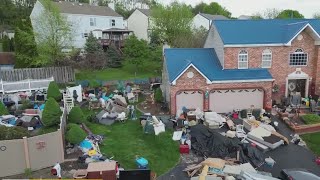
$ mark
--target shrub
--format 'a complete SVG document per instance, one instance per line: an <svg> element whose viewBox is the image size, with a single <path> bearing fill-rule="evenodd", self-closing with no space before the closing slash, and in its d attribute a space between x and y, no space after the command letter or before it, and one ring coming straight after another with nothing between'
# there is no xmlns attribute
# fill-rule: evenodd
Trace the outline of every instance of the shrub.
<svg viewBox="0 0 320 180"><path fill-rule="evenodd" d="M80 126L76 124L70 123L67 127L66 139L69 143L74 144L78 144L85 139L87 135L84 130L82 130Z"/></svg>
<svg viewBox="0 0 320 180"><path fill-rule="evenodd" d="M100 83L95 80L91 80L89 83L89 87L94 88L96 88L100 87Z"/></svg>
<svg viewBox="0 0 320 180"><path fill-rule="evenodd" d="M24 137L29 137L30 135L27 129L26 129L22 127L12 127L0 126L0 140L7 140L18 139L22 139Z"/></svg>
<svg viewBox="0 0 320 180"><path fill-rule="evenodd" d="M43 111L42 120L44 126L48 127L56 125L60 123L60 118L62 114L62 112L60 108L58 102L57 104L56 100L51 97L46 101L45 107Z"/></svg>
<svg viewBox="0 0 320 180"><path fill-rule="evenodd" d="M8 115L9 114L8 110L4 104L0 101L0 116L3 115Z"/></svg>
<svg viewBox="0 0 320 180"><path fill-rule="evenodd" d="M22 104L23 105L19 106L19 110L31 109L32 108L33 110L33 106L31 102L29 101L31 100L22 100Z"/></svg>
<svg viewBox="0 0 320 180"><path fill-rule="evenodd" d="M155 96L154 94L155 98L155 101L158 102L162 102L163 100L162 92L161 88L157 88L155 91Z"/></svg>
<svg viewBox="0 0 320 180"><path fill-rule="evenodd" d="M308 114L300 116L302 117L302 118L306 125L307 124L315 124L320 123L320 116L316 114Z"/></svg>
<svg viewBox="0 0 320 180"><path fill-rule="evenodd" d="M68 116L68 123L73 123L80 124L85 122L86 120L86 119L80 107L78 106L74 106L71 110Z"/></svg>
<svg viewBox="0 0 320 180"><path fill-rule="evenodd" d="M51 98L51 97L55 99L56 101L60 102L62 98L62 94L60 93L59 88L56 82L55 81L51 81L53 82L50 82L47 93L47 98Z"/></svg>

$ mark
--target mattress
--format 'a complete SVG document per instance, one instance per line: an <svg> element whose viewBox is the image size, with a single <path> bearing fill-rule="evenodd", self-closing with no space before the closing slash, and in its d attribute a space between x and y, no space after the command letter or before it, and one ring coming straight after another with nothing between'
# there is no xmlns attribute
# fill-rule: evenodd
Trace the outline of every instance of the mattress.
<svg viewBox="0 0 320 180"><path fill-rule="evenodd" d="M260 143L272 149L274 149L284 144L284 141L279 137L272 134L271 133L271 132L261 127L259 127L252 130L252 131L247 134L247 137Z"/></svg>

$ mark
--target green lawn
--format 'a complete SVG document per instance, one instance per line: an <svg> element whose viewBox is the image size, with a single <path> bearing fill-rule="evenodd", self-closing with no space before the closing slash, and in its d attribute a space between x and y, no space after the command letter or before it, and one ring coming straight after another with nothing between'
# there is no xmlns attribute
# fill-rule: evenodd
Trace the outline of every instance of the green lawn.
<svg viewBox="0 0 320 180"><path fill-rule="evenodd" d="M318 133L313 133L301 135L302 139L306 142L308 147L317 155L320 156L320 132L316 132Z"/></svg>
<svg viewBox="0 0 320 180"><path fill-rule="evenodd" d="M307 115L302 115L301 117L305 123L306 124L315 124L320 123L320 116L316 114L305 114Z"/></svg>
<svg viewBox="0 0 320 180"><path fill-rule="evenodd" d="M147 64L139 70L137 70L135 66L127 64L126 64L121 68L109 68L107 69L94 71L90 70L82 70L76 73L76 79L79 80L124 80L138 78L144 78L155 77L160 76L159 65L153 64ZM158 69L158 73L157 71L156 69Z"/></svg>

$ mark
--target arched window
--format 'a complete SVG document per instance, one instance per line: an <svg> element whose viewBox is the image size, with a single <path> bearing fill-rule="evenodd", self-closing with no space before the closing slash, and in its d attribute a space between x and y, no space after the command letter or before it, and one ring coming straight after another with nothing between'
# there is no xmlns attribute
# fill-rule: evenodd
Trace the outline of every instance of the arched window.
<svg viewBox="0 0 320 180"><path fill-rule="evenodd" d="M272 51L269 49L265 49L262 53L262 62L261 67L264 68L271 68L272 62Z"/></svg>
<svg viewBox="0 0 320 180"><path fill-rule="evenodd" d="M303 51L303 49L299 48L300 49L296 49L296 51L290 54L289 61L289 65L294 66L306 66L308 61L308 54Z"/></svg>
<svg viewBox="0 0 320 180"><path fill-rule="evenodd" d="M247 69L248 67L248 52L245 50L241 50L238 55L238 69Z"/></svg>

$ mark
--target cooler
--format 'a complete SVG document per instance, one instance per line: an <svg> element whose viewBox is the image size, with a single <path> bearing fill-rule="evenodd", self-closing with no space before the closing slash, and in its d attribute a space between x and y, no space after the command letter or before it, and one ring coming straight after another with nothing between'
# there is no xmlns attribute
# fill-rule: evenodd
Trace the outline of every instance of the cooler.
<svg viewBox="0 0 320 180"><path fill-rule="evenodd" d="M141 157L140 157L136 159L136 163L139 169L147 169L148 167L148 162L145 158Z"/></svg>

